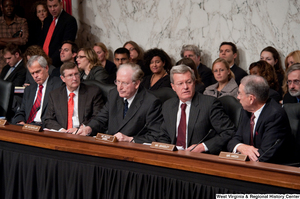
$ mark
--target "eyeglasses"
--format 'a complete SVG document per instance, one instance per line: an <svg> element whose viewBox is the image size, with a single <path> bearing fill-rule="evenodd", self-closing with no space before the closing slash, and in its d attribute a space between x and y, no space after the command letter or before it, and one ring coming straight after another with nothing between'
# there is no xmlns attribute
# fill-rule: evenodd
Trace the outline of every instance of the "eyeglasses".
<svg viewBox="0 0 300 199"><path fill-rule="evenodd" d="M129 83L127 82L123 82L116 80L114 82L117 86L122 85L123 87L127 87L128 86L132 83L136 83L134 81Z"/></svg>
<svg viewBox="0 0 300 199"><path fill-rule="evenodd" d="M77 59L81 59L87 57L85 56L77 56Z"/></svg>
<svg viewBox="0 0 300 199"><path fill-rule="evenodd" d="M59 49L59 52L63 52L62 51L67 53L67 52L71 51L69 49L65 48L63 49Z"/></svg>
<svg viewBox="0 0 300 199"><path fill-rule="evenodd" d="M129 51L133 51L137 49L134 48L130 48Z"/></svg>
<svg viewBox="0 0 300 199"><path fill-rule="evenodd" d="M180 87L184 85L185 84L187 84L189 86L193 84L194 82L192 80L188 80L185 82L179 82L174 84L179 87Z"/></svg>
<svg viewBox="0 0 300 199"><path fill-rule="evenodd" d="M288 79L287 84L290 85L293 83L295 85L299 85L300 84L300 80L289 80Z"/></svg>
<svg viewBox="0 0 300 199"><path fill-rule="evenodd" d="M78 73L74 73L76 74L72 74L64 76L65 78L70 79L74 77L79 78L80 76L80 74Z"/></svg>

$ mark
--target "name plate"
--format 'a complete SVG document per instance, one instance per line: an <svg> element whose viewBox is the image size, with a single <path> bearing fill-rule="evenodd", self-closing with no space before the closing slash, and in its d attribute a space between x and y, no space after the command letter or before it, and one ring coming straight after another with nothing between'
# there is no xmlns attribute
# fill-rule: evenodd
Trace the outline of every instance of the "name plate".
<svg viewBox="0 0 300 199"><path fill-rule="evenodd" d="M246 161L247 157L247 155L233 153L227 152L220 152L219 157L221 158L230 159L242 161Z"/></svg>
<svg viewBox="0 0 300 199"><path fill-rule="evenodd" d="M4 126L8 124L7 120L1 119L0 120L0 126Z"/></svg>
<svg viewBox="0 0 300 199"><path fill-rule="evenodd" d="M162 143L158 142L152 142L152 145L151 143L150 148L152 148L171 151L176 151L177 149L175 145Z"/></svg>
<svg viewBox="0 0 300 199"><path fill-rule="evenodd" d="M117 142L118 141L116 137L115 136L101 133L97 133L96 140L104 141L113 142Z"/></svg>
<svg viewBox="0 0 300 199"><path fill-rule="evenodd" d="M31 131L40 132L41 130L41 126L26 124L22 127L22 130L26 130Z"/></svg>

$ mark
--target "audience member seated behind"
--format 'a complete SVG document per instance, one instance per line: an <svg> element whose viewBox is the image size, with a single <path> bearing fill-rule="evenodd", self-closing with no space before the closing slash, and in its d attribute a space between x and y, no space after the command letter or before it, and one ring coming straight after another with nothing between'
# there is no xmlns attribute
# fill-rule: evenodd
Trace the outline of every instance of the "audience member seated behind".
<svg viewBox="0 0 300 199"><path fill-rule="evenodd" d="M297 51L294 51L288 54L285 59L285 73L289 67L294 64L299 63L300 63L300 52L299 50L295 50ZM288 91L287 80L287 76L285 75L283 82L282 91L283 89L283 96L285 96Z"/></svg>
<svg viewBox="0 0 300 199"><path fill-rule="evenodd" d="M267 82L262 76L251 75L243 78L239 87L239 91L238 98L244 110L242 111L240 123L237 131L233 137L229 142L227 147L228 151L241 153L248 156L251 161L272 162L281 161L281 157L276 157L276 154L279 150L286 136L290 132L290 128L288 118L285 112L277 102L270 98L268 96L269 87Z"/></svg>
<svg viewBox="0 0 300 199"><path fill-rule="evenodd" d="M21 86L24 84L26 77L26 68L25 68L23 59L19 48L16 44L10 43L9 43L4 50L4 57L6 61L7 64L3 69L0 75L0 79L12 82L14 86Z"/></svg>
<svg viewBox="0 0 300 199"><path fill-rule="evenodd" d="M288 54L285 59L285 66L286 70L292 65L296 63L300 63L300 50L295 50L297 51L294 51Z"/></svg>
<svg viewBox="0 0 300 199"><path fill-rule="evenodd" d="M289 67L286 72L287 77L287 81L288 91L285 95L283 99L283 104L288 103L299 103L300 99L300 62Z"/></svg>
<svg viewBox="0 0 300 199"><path fill-rule="evenodd" d="M170 77L168 74L172 66L171 60L167 53L161 49L154 48L147 51L144 56L145 64L145 66L150 68L152 75L149 75L145 77L141 83L141 86L144 86L145 88L153 91L163 87L171 87L170 82Z"/></svg>
<svg viewBox="0 0 300 199"><path fill-rule="evenodd" d="M49 129L53 129L68 133L75 133L80 125L85 125L99 112L103 105L103 103L101 91L98 87L90 86L80 83L80 74L77 65L74 63L68 62L61 65L61 78L63 82L65 82L66 86L62 86L49 94L49 103L48 108L45 119L44 126Z"/></svg>
<svg viewBox="0 0 300 199"><path fill-rule="evenodd" d="M283 84L283 81L285 74L284 70L283 70L280 56L277 50L274 48L270 46L268 46L262 50L260 55L260 59L265 61L269 63L272 67L274 67L277 78L279 85L278 91L281 97L283 94L282 88Z"/></svg>
<svg viewBox="0 0 300 199"><path fill-rule="evenodd" d="M76 61L77 61L78 68L82 71L80 76L82 81L85 80L95 80L102 83L107 83L108 75L106 71L101 65L100 61L98 59L97 55L93 49L89 48L81 48L78 52Z"/></svg>
<svg viewBox="0 0 300 199"><path fill-rule="evenodd" d="M197 68L197 71L200 76L202 82L204 83L205 87L206 87L216 82L213 76L211 69L201 63L201 54L200 50L197 46L193 45L183 45L181 51L180 56L181 54L181 58L191 58L194 62Z"/></svg>
<svg viewBox="0 0 300 199"><path fill-rule="evenodd" d="M233 72L230 70L228 62L225 59L219 58L214 61L212 68L212 71L214 75L214 77L217 81L217 83L210 86L205 89L204 94L207 95L213 96L218 98L225 95L230 95L234 97L237 97L238 86L236 82L235 81Z"/></svg>
<svg viewBox="0 0 300 199"><path fill-rule="evenodd" d="M29 33L28 44L29 46L38 44L38 39L40 35L42 32L42 30L45 18L48 16L49 12L47 6L46 1L37 1L33 6L32 8L34 17L34 20L30 21L29 20L28 26L29 24Z"/></svg>
<svg viewBox="0 0 300 199"><path fill-rule="evenodd" d="M50 76L55 67L52 65L52 61L50 57L49 59L49 56L47 56L41 47L37 45L31 45L33 46L29 46L24 53L24 65L26 66L28 61L32 56L37 55L42 56L46 59L48 67L49 67L48 70ZM32 76L28 70L28 67L27 69L26 75L26 79L24 85L25 86L29 86L31 84L35 83L35 82Z"/></svg>
<svg viewBox="0 0 300 199"><path fill-rule="evenodd" d="M269 91L269 97L272 98L279 103L282 99L282 98L276 90L278 90L279 85L277 79L277 78L275 70L270 64L263 60L259 60L261 61L251 63L249 67L249 71L251 75L256 75L261 76L267 81L270 88Z"/></svg>
<svg viewBox="0 0 300 199"><path fill-rule="evenodd" d="M178 61L175 65L185 65L190 67L194 72L196 78L195 85L195 91L202 93L204 92L205 88L205 86L201 80L199 73L198 74L197 69L194 61L190 58L182 58L182 59Z"/></svg>
<svg viewBox="0 0 300 199"><path fill-rule="evenodd" d="M128 41L122 46L125 48L129 50L130 52L130 62L134 63L139 65L143 71L145 75L146 76L151 74L149 67L145 66L143 58L144 58L144 54L142 49L138 44L133 41Z"/></svg>
<svg viewBox="0 0 300 199"><path fill-rule="evenodd" d="M171 139L171 143L182 147L187 150L193 149L193 152L207 152L213 154L219 154L222 149L226 146L229 139L233 136L235 129L234 124L230 121L229 117L225 114L220 101L216 98L195 92L195 79L194 71L189 67L185 65L179 65L177 66L173 66L170 73L173 91L174 90L178 97L172 98L165 102L162 109L163 118L163 122L161 126L161 132L168 135ZM194 148L203 138L204 140L195 148ZM186 124L188 124L188 128L186 128Z"/></svg>
<svg viewBox="0 0 300 199"><path fill-rule="evenodd" d="M235 61L238 57L238 53L237 48L235 44L231 42L222 42L219 48L219 58L221 58L225 59L228 63L230 67L230 69L233 73L235 77L235 80L238 85L240 84L240 81L243 77L248 75L246 71L239 67L235 64Z"/></svg>
<svg viewBox="0 0 300 199"><path fill-rule="evenodd" d="M100 62L101 62L101 66L105 69L109 76L114 75L115 77L116 69L116 65L112 62L108 60L109 56L109 53L106 46L103 43L99 42L100 43L95 43L93 48L97 55Z"/></svg>
<svg viewBox="0 0 300 199"><path fill-rule="evenodd" d="M130 51L128 49L124 48L119 48L114 51L114 64L116 65L117 69L118 69L120 65L127 63L131 62L130 61Z"/></svg>
<svg viewBox="0 0 300 199"><path fill-rule="evenodd" d="M6 64L3 55L2 49L4 49L7 44L12 43L16 44L17 45L22 46L26 44L28 40L28 28L27 21L25 18L21 18L15 14L15 5L13 0L2 0L2 5L1 9L3 13L1 17L0 18L0 49L0 72Z"/></svg>
<svg viewBox="0 0 300 199"><path fill-rule="evenodd" d="M78 49L79 51L77 44L75 42L68 40L62 43L61 49L59 49L60 53L60 59L62 63L70 62L75 63L75 59L77 55Z"/></svg>
<svg viewBox="0 0 300 199"><path fill-rule="evenodd" d="M128 63L122 65L118 68L116 82L117 88L113 89L109 92L108 99L104 107L85 127L81 127L78 132L79 135L94 135L98 132L102 133L107 132L107 134L114 135L119 141L134 142L139 143L156 141L163 142L169 142L169 137L161 133L160 126L162 122L161 107L160 100L148 92L145 88L140 86L141 81L143 76L143 72L137 64Z"/></svg>
<svg viewBox="0 0 300 199"><path fill-rule="evenodd" d="M44 121L48 105L49 93L53 90L61 86L63 81L58 77L49 76L49 69L47 61L44 56L34 55L30 57L27 63L27 67L30 75L31 75L35 83L31 83L30 86L26 87L24 93L21 106L17 111L12 121L13 124L23 124L28 123L38 125L42 125L43 121Z"/></svg>

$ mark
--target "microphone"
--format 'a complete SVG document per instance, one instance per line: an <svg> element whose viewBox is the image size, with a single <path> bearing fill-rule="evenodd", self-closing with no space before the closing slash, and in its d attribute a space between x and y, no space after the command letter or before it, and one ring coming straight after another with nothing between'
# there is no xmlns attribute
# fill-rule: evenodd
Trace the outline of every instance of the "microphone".
<svg viewBox="0 0 300 199"><path fill-rule="evenodd" d="M140 134L148 125L148 123L145 123L145 124L141 130L135 135L136 137L140 135ZM133 142L134 141L134 137L133 139L129 142Z"/></svg>
<svg viewBox="0 0 300 199"><path fill-rule="evenodd" d="M264 152L257 160L258 161L269 151L281 141L281 139L277 139L275 143Z"/></svg>
<svg viewBox="0 0 300 199"><path fill-rule="evenodd" d="M208 133L204 136L204 138L199 141L190 151L190 152L194 150L198 145L204 141L213 130L214 129L210 129Z"/></svg>

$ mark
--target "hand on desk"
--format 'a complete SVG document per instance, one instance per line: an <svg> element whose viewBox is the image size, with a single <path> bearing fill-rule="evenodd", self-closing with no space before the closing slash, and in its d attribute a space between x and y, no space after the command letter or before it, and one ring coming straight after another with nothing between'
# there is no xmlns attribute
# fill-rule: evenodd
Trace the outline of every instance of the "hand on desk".
<svg viewBox="0 0 300 199"><path fill-rule="evenodd" d="M244 144L242 144L238 146L236 150L242 154L247 155L251 161L257 161L259 156L261 155L258 153L258 149L252 146Z"/></svg>
<svg viewBox="0 0 300 199"><path fill-rule="evenodd" d="M132 142L130 141L134 138L133 137L129 137L125 135L120 132L119 132L114 135L117 139L119 141L128 142Z"/></svg>
<svg viewBox="0 0 300 199"><path fill-rule="evenodd" d="M19 122L16 124L25 125L25 122L21 121L22 122Z"/></svg>
<svg viewBox="0 0 300 199"><path fill-rule="evenodd" d="M186 151L190 151L193 147L194 148L191 152L196 152L200 153L205 151L205 149L203 145L204 144L199 144L195 149L194 147L197 145L195 144L192 145L186 149Z"/></svg>
<svg viewBox="0 0 300 199"><path fill-rule="evenodd" d="M65 133L72 133L72 134L76 132L78 129L79 128L71 128L67 130L65 130Z"/></svg>
<svg viewBox="0 0 300 199"><path fill-rule="evenodd" d="M87 126L85 126L81 125L76 134L79 135L81 135L86 136L91 134L92 132L92 131L91 127ZM75 134L76 130L75 132L72 133Z"/></svg>

